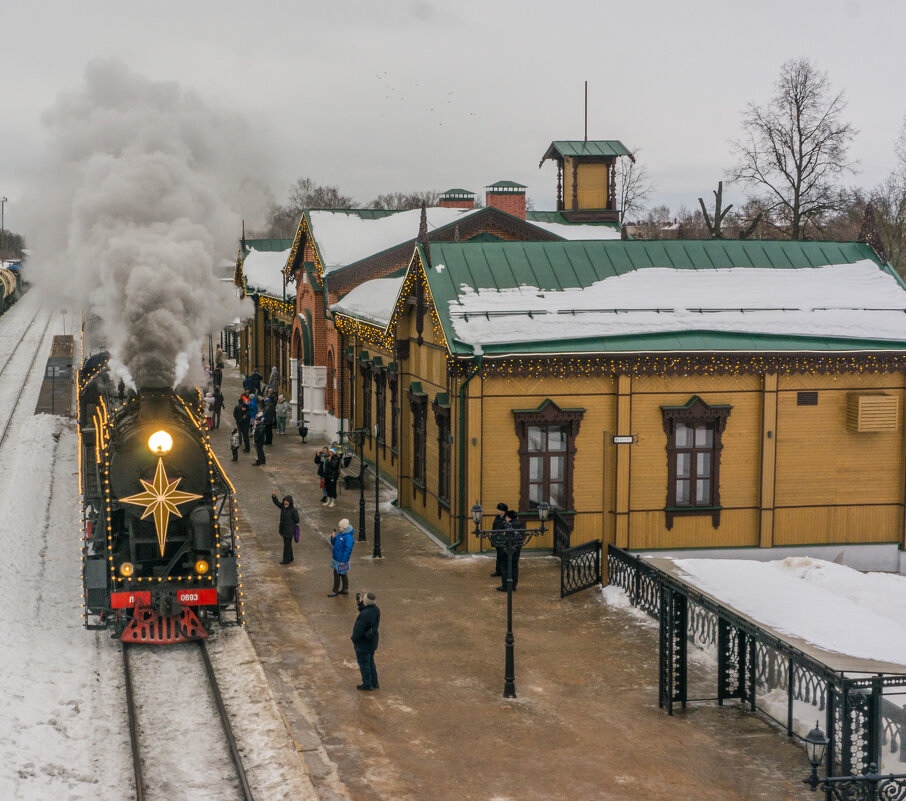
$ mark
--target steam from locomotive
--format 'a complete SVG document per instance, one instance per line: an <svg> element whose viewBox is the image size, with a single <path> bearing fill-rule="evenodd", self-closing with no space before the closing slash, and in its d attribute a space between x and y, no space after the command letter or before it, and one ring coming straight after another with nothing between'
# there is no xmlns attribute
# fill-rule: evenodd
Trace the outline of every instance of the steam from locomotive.
<svg viewBox="0 0 906 801"><path fill-rule="evenodd" d="M114 379L121 378L130 389L196 384L202 340L243 313L230 287L215 276L215 267L231 250L242 221L229 202L243 196L240 172L259 169L249 148L242 144L249 128L240 118L214 110L192 93L173 83L154 82L137 75L120 62L94 62L87 67L83 86L62 95L44 117L51 137L52 168L28 214L36 234L34 269L38 283L68 306L77 301L86 314L100 318Z"/></svg>

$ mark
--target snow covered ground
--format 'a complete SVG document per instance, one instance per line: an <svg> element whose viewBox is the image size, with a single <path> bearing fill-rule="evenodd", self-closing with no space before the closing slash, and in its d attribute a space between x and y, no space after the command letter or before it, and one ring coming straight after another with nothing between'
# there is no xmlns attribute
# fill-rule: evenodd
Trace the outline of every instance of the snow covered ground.
<svg viewBox="0 0 906 801"><path fill-rule="evenodd" d="M34 346L20 348L0 381L0 406L10 409L24 381L26 389L13 416L12 431L0 450L0 585L4 592L0 629L0 679L4 708L0 720L0 800L41 801L48 799L119 801L132 793L132 771L118 643L106 633L87 631L82 624L78 498L77 437L74 420L33 414L53 334L73 333L73 317L54 314L38 353L35 370L27 372ZM219 633L211 642L212 655L241 751L248 760L247 770L257 799L317 798L290 739L244 628ZM40 309L40 298L33 290L0 319L0 366L5 362L36 313L40 317L32 331L43 329L48 312ZM186 738L186 721L197 720L190 699L172 704L148 734L172 740ZM200 784L211 786L209 795L195 793L192 798L222 799L216 787L216 767L201 766Z"/></svg>

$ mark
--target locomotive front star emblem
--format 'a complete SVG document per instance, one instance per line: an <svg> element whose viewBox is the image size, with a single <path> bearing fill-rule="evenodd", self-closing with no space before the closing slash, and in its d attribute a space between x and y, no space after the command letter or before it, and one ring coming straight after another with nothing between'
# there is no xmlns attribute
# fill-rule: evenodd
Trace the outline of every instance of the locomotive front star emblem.
<svg viewBox="0 0 906 801"><path fill-rule="evenodd" d="M182 517L176 506L203 497L200 495L177 490L177 485L181 482L181 478L170 481L167 477L162 458L159 458L153 482L148 482L143 479L139 479L147 491L119 499L121 503L127 503L145 507L141 520L153 514L161 557L164 553L170 513Z"/></svg>

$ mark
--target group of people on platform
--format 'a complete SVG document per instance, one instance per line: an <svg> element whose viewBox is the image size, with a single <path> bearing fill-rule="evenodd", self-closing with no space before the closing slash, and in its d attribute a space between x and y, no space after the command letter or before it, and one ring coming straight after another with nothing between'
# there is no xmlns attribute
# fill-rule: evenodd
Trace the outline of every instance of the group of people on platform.
<svg viewBox="0 0 906 801"><path fill-rule="evenodd" d="M266 456L264 448L273 444L274 428L279 435L284 435L291 405L279 391L280 379L278 369L273 367L267 385L261 386L262 376L255 370L243 379L243 391L233 411L233 415L236 425L231 434L230 444L233 461L238 461L240 445L247 454L253 441L256 449L256 460L252 466L266 465Z"/></svg>

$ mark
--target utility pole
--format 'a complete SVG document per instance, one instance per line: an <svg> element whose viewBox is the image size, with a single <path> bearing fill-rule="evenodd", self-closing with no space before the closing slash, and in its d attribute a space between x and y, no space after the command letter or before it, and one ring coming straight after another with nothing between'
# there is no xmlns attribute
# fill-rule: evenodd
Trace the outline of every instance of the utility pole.
<svg viewBox="0 0 906 801"><path fill-rule="evenodd" d="M0 198L0 264L5 260L4 254L5 252L5 205L8 199L5 196Z"/></svg>

